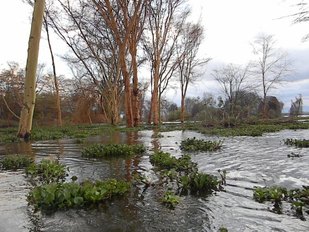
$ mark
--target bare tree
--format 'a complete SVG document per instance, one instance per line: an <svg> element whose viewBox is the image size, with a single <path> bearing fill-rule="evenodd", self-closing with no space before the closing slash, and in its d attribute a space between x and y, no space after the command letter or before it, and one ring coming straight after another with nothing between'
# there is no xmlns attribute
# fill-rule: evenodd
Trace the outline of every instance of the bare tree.
<svg viewBox="0 0 309 232"><path fill-rule="evenodd" d="M186 1L184 0L153 0L149 5L148 14L147 31L144 38L144 50L150 62L151 70L151 86L152 90L151 103L151 108L148 120L148 122L153 121L153 125L158 125L160 120L160 98L167 87L172 76L177 68L178 60L176 50L176 42L180 34L182 26L189 15L190 9L185 5Z"/></svg>
<svg viewBox="0 0 309 232"><path fill-rule="evenodd" d="M242 91L247 90L252 88L252 86L248 85L248 81L249 77L248 69L249 65L247 65L243 68L240 66L232 64L228 64L219 69L214 70L212 74L213 78L218 82L222 90L222 91L228 102L228 114L229 116L234 118L235 116L235 108L237 104L239 95Z"/></svg>
<svg viewBox="0 0 309 232"><path fill-rule="evenodd" d="M202 41L203 37L203 29L200 24L196 24L186 23L183 28L181 32L181 36L180 37L179 42L176 47L178 52L178 65L177 63L179 74L179 78L181 93L181 110L180 119L183 124L185 115L185 100L189 84L196 80L197 76L196 69L201 66L207 63L211 59L200 59L197 57L200 45Z"/></svg>
<svg viewBox="0 0 309 232"><path fill-rule="evenodd" d="M38 61L39 47L41 36L41 32L43 20L44 10L45 4L45 0L35 0L34 7L30 34L28 48L28 55L26 67L25 85L24 94L23 107L21 111L18 133L18 137L22 138L27 139L29 138L31 134L33 115L35 103L35 93L36 73Z"/></svg>
<svg viewBox="0 0 309 232"><path fill-rule="evenodd" d="M138 83L136 54L137 44L139 41L144 24L140 23L145 15L148 2L148 0L126 1L128 0L116 0L112 1L108 0L104 0L100 1L92 0L107 26L110 30L114 38L115 43L118 45L119 63L124 82L125 92L125 109L127 126L130 127L136 126L139 122L138 99ZM130 66L127 62L127 50L129 49L131 56L131 63L133 70L133 97L132 97L130 72ZM133 113L133 106L136 111Z"/></svg>
<svg viewBox="0 0 309 232"><path fill-rule="evenodd" d="M291 72L290 68L290 64L287 58L287 54L281 51L275 47L276 43L272 35L260 35L255 40L253 45L253 52L257 59L253 63L253 68L252 70L255 77L258 78L261 86L263 99L263 117L267 117L267 113L266 100L267 95L271 89L276 88L277 85L282 82L283 78L287 76Z"/></svg>
<svg viewBox="0 0 309 232"><path fill-rule="evenodd" d="M298 3L295 5L293 6L297 7L297 12L291 15L289 15L293 17L293 23L301 23L308 22L309 20L309 2L308 4L307 0L298 0ZM305 41L309 39L309 34L306 34L303 39Z"/></svg>

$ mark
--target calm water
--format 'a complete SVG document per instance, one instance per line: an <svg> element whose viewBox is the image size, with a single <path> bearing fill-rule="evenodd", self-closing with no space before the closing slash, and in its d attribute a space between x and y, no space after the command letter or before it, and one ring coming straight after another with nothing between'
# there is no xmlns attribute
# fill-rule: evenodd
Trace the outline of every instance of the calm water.
<svg viewBox="0 0 309 232"><path fill-rule="evenodd" d="M309 148L299 149L284 145L283 140L287 138L309 139L309 130L302 130L296 131L286 130L276 133L270 133L260 137L245 137L223 138L224 146L220 151L211 153L192 153L192 160L198 163L200 171L218 175L218 169L227 170L227 184L225 190L207 198L187 196L182 197L181 203L173 210L166 209L158 200L164 191L158 187L150 187L144 193L141 188L134 188L127 198L106 203L95 209L87 210L73 210L57 212L51 215L35 213L27 206L26 197L30 187L22 172L0 172L0 232L49 231L95 231L217 231L221 226L225 227L230 231L281 231L294 232L309 231L309 216L305 213L307 221L303 221L293 216L289 205L284 205L284 214L279 215L270 212L271 204L258 204L252 198L254 186L277 185L293 188L309 185ZM131 180L134 171L144 175L154 183L157 178L148 159L154 149L160 149L179 157L182 153L179 148L180 140L193 137L215 140L220 138L204 136L198 133L177 131L160 133L164 137L156 139L152 138L154 131L142 131L129 133L115 133L111 135L99 136L87 139L85 143L137 143L144 144L147 148L147 153L143 156L125 160L119 159L96 161L87 160L81 157L82 144L76 144L74 140L46 141L29 144L24 143L0 146L0 156L12 153L26 153L37 160L50 157L57 158L70 168L70 176L74 175L78 176L80 181L87 179L95 180L113 177ZM286 156L292 152L301 154L301 158L290 158Z"/></svg>

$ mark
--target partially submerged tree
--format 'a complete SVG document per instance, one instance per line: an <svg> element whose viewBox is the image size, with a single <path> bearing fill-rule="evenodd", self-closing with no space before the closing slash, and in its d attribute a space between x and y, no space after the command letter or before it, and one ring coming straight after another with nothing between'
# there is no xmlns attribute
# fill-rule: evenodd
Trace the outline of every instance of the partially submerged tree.
<svg viewBox="0 0 309 232"><path fill-rule="evenodd" d="M44 10L45 4L45 0L36 0L34 4L33 16L32 18L31 29L29 38L28 51L28 55L26 67L25 85L24 94L23 106L21 112L18 133L18 137L22 138L27 139L29 138L31 134L33 115L35 104L35 94L36 74L38 61L39 47L41 36L41 32L43 20Z"/></svg>
<svg viewBox="0 0 309 232"><path fill-rule="evenodd" d="M264 105L263 110L263 117L267 119L267 109L266 98L270 90L274 88L283 81L283 78L287 76L291 72L290 68L290 64L287 58L287 54L281 51L275 47L276 43L272 35L261 35L254 41L253 48L253 52L257 59L253 63L253 68L252 70L255 77L259 79L259 82L262 90L263 102Z"/></svg>

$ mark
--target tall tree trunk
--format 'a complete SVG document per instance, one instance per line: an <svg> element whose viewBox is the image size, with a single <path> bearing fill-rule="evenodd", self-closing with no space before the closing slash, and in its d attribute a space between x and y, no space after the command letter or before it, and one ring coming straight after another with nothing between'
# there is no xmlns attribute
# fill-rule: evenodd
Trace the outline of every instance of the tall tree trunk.
<svg viewBox="0 0 309 232"><path fill-rule="evenodd" d="M185 117L185 96L182 92L181 96L182 94L181 99L181 113L180 117L181 123L184 123Z"/></svg>
<svg viewBox="0 0 309 232"><path fill-rule="evenodd" d="M131 96L131 92L130 77L127 69L125 57L126 56L125 51L125 45L123 45L123 46L119 48L119 52L120 56L119 56L123 78L124 83L125 99L125 109L126 121L127 127L133 127L134 125L133 118L132 105Z"/></svg>
<svg viewBox="0 0 309 232"><path fill-rule="evenodd" d="M159 77L160 79L159 73L160 61L158 56L156 56L154 71L153 80L154 81L152 97L152 105L153 123L154 125L158 125L159 123L159 105L160 107L159 98Z"/></svg>
<svg viewBox="0 0 309 232"><path fill-rule="evenodd" d="M57 77L55 61L53 51L51 44L50 36L49 31L48 24L46 18L44 18L46 34L47 34L47 39L50 53L52 62L53 73L55 90L56 94L55 93L56 101L57 120L57 126L62 126L62 119L61 104L59 90L59 86Z"/></svg>
<svg viewBox="0 0 309 232"><path fill-rule="evenodd" d="M136 46L130 46L130 51L132 60L133 78L133 91L132 100L133 114L134 126L138 126L140 122L140 117L139 110L140 112L139 103L140 99L139 98L138 78L138 70L137 72L138 67L137 66L136 43L134 43L132 44Z"/></svg>
<svg viewBox="0 0 309 232"><path fill-rule="evenodd" d="M28 45L28 54L26 67L25 86L24 93L23 106L21 112L20 120L19 124L18 137L26 139L30 137L31 133L33 116L35 104L35 96L36 74L38 61L39 49L43 19L45 3L45 0L36 0L34 3L34 8Z"/></svg>

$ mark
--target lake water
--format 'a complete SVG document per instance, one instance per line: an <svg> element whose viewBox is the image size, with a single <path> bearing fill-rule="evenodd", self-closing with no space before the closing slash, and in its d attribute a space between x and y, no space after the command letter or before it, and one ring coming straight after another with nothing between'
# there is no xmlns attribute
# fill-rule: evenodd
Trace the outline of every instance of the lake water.
<svg viewBox="0 0 309 232"><path fill-rule="evenodd" d="M77 209L57 212L50 215L43 214L39 212L34 213L31 207L27 205L26 196L31 187L22 171L10 172L0 171L0 232L46 231L50 232L83 231L180 231L217 231L221 227L225 227L230 231L268 231L305 232L309 231L308 213L304 213L307 221L303 221L295 217L290 210L290 205L283 204L283 214L276 214L270 211L271 204L260 204L253 200L253 186L265 186L278 185L290 188L299 188L303 185L309 185L309 148L301 149L287 146L282 143L285 138L309 139L309 130L286 130L276 133L269 133L259 137L234 137L222 138L206 136L196 132L184 131L160 132L163 137L153 138L154 131L145 131L126 133L117 132L113 134L88 138L85 143L137 143L144 144L147 148L147 152L142 156L138 156L130 159L88 160L81 157L82 144L79 144L74 140L45 141L30 143L24 143L4 145L0 147L0 157L12 153L24 153L34 157L38 161L44 158L56 158L69 167L71 176L76 175L80 181L87 179L103 179L111 177L132 180L132 173L139 173L155 183L158 178L148 160L154 149L160 149L179 157L183 152L178 148L181 140L193 137L212 140L223 139L223 147L220 151L209 153L194 153L190 156L198 165L200 171L210 173L218 176L218 169L227 171L227 183L225 190L208 197L182 196L180 204L173 211L161 205L159 200L164 190L155 185L149 188L144 193L142 188L135 187L127 197L107 202L94 209L85 210ZM287 158L291 152L300 154L300 158Z"/></svg>

